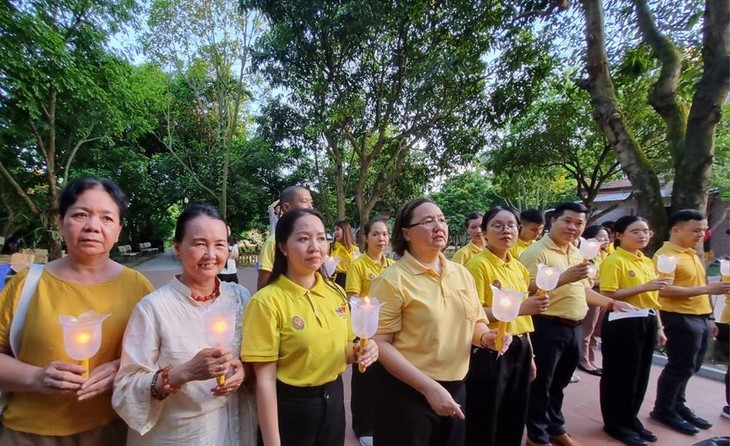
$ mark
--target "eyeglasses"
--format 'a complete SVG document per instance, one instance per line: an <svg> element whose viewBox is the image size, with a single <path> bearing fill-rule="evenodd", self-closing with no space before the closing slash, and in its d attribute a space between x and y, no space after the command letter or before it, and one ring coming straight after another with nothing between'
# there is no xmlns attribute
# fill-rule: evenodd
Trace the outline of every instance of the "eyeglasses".
<svg viewBox="0 0 730 446"><path fill-rule="evenodd" d="M443 217L435 218L429 217L419 222L414 223L404 226L404 228L411 228L417 226L421 226L428 229L432 229L438 226L448 226L446 219Z"/></svg>
<svg viewBox="0 0 730 446"><path fill-rule="evenodd" d="M518 230L519 226L518 225L513 223L507 224L506 225L501 223L493 223L489 225L489 227L496 232L503 232L505 228L509 230L509 231L513 231Z"/></svg>
<svg viewBox="0 0 730 446"><path fill-rule="evenodd" d="M646 229L638 230L640 229L637 229L629 231L629 234L635 237L642 236L646 236L651 237L655 234L652 230Z"/></svg>

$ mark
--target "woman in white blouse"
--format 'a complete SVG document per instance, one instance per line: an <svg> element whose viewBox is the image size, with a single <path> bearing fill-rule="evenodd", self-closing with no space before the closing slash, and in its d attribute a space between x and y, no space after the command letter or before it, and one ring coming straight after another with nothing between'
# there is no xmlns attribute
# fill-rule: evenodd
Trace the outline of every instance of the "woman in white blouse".
<svg viewBox="0 0 730 446"><path fill-rule="evenodd" d="M131 316L124 337L120 369L115 380L113 406L130 427L127 444L133 446L156 445L175 445L202 446L255 444L255 410L247 404L254 399L245 388L239 390L245 376L240 356L242 314L251 294L241 285L219 281L216 277L228 258L227 226L218 210L208 205L194 205L184 211L178 219L174 239L174 247L182 263L183 272L166 285L145 297L136 307ZM239 305L233 343L230 347L211 348L206 341L202 310L214 303ZM224 384L218 384L215 378L222 375L227 377Z"/></svg>

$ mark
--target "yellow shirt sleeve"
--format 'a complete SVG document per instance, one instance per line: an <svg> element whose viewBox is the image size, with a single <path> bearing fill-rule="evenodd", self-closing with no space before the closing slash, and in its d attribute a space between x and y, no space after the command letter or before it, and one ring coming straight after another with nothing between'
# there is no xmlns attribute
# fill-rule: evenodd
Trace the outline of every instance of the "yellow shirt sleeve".
<svg viewBox="0 0 730 446"><path fill-rule="evenodd" d="M252 362L274 362L279 359L280 349L280 331L278 327L282 322L275 312L254 298L247 307L245 312L243 325L244 331L241 355L243 361Z"/></svg>
<svg viewBox="0 0 730 446"><path fill-rule="evenodd" d="M370 294L378 297L380 301L386 303L380 308L380 312L378 328L378 334L394 333L401 330L403 301L401 293L392 283L381 276L379 276L371 282L370 290Z"/></svg>
<svg viewBox="0 0 730 446"><path fill-rule="evenodd" d="M483 263L476 258L473 258L466 266L474 279L477 295L482 306L491 306L492 299L491 280Z"/></svg>
<svg viewBox="0 0 730 446"><path fill-rule="evenodd" d="M599 271L600 291L616 292L620 287L620 277L622 273L620 263L611 260L601 262Z"/></svg>
<svg viewBox="0 0 730 446"><path fill-rule="evenodd" d="M358 295L361 295L363 287L363 283L365 276L367 273L366 269L364 266L363 262L352 262L347 272L346 283L345 289L346 293L354 293Z"/></svg>
<svg viewBox="0 0 730 446"><path fill-rule="evenodd" d="M270 235L266 240L262 248L259 259L259 269L262 270L272 272L273 268L275 253L275 239L274 235Z"/></svg>

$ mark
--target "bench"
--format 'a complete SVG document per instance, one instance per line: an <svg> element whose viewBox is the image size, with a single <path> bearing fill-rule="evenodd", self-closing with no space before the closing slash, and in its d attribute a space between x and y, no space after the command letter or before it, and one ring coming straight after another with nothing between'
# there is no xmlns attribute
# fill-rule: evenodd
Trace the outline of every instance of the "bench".
<svg viewBox="0 0 730 446"><path fill-rule="evenodd" d="M132 251L132 247L129 245L121 245L117 247L122 257L132 257L136 256L140 253L138 252L134 252Z"/></svg>
<svg viewBox="0 0 730 446"><path fill-rule="evenodd" d="M152 247L150 242L142 242L144 243L139 243L139 251L142 253L157 253L158 251L157 247Z"/></svg>

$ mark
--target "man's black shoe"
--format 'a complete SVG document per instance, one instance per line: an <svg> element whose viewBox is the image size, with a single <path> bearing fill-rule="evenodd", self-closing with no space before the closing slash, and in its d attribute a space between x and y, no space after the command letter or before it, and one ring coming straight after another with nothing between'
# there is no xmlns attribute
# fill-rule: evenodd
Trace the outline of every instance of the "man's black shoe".
<svg viewBox="0 0 730 446"><path fill-rule="evenodd" d="M655 442L658 440L655 434L652 432L642 427L636 430L639 437L640 438L648 442Z"/></svg>
<svg viewBox="0 0 730 446"><path fill-rule="evenodd" d="M712 427L712 424L706 420L702 418L697 416L693 411L685 406L677 407L677 413L686 421L701 429L708 429Z"/></svg>
<svg viewBox="0 0 730 446"><path fill-rule="evenodd" d="M688 435L694 435L699 433L699 429L692 424L686 421L676 413L665 413L654 411L650 412L650 417L655 420L681 433Z"/></svg>
<svg viewBox="0 0 730 446"><path fill-rule="evenodd" d="M647 443L636 434L632 433L627 433L609 428L604 426L604 430L608 435L624 444L628 446L648 446Z"/></svg>

